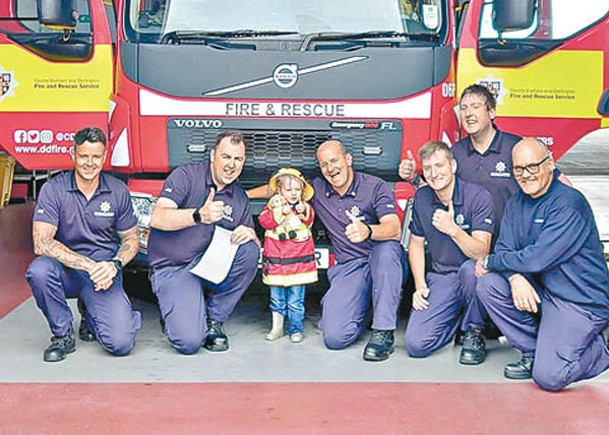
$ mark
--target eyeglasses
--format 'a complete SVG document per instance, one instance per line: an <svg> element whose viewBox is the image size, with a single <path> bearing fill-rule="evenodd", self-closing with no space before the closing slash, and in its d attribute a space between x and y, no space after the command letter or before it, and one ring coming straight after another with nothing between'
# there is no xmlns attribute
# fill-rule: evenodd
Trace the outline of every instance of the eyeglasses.
<svg viewBox="0 0 609 435"><path fill-rule="evenodd" d="M541 161L524 166L513 166L512 170L515 176L523 176L525 169L530 175L534 175L539 173L541 165L548 160L551 156L551 154L547 154Z"/></svg>

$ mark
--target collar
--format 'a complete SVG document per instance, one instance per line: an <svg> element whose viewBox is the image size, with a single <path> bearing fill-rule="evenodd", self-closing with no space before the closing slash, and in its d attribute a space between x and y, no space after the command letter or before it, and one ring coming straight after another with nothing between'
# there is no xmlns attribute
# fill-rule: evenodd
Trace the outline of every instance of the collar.
<svg viewBox="0 0 609 435"><path fill-rule="evenodd" d="M354 170L353 173L353 180L350 186L344 195L340 195L322 175L322 179L324 180L325 192L325 196L328 197L335 196L339 196L343 198L348 197L356 198L361 182L361 175Z"/></svg>
<svg viewBox="0 0 609 435"><path fill-rule="evenodd" d="M94 195L101 193L105 193L112 192L107 182L106 175L101 171L99 178L99 184L94 193ZM69 171L68 184L67 191L70 192L79 191L79 190L76 184L75 177L75 170Z"/></svg>
<svg viewBox="0 0 609 435"><path fill-rule="evenodd" d="M459 177L455 176L454 191L453 189L452 200L453 206L461 206L464 204L463 183ZM439 198L434 191L433 200L433 204L437 204L445 207L443 202Z"/></svg>
<svg viewBox="0 0 609 435"><path fill-rule="evenodd" d="M473 143L469 135L466 139L467 150L469 157L473 154L485 155L489 153L495 153L499 154L501 150L500 149L500 138L502 133L499 129L495 129L495 133L490 145L488 149L482 154L481 154L474 148Z"/></svg>

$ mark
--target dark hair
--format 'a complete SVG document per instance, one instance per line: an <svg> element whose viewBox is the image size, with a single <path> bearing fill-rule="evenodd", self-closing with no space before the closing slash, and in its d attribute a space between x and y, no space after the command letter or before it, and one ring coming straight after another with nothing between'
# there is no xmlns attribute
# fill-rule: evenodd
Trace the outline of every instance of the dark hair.
<svg viewBox="0 0 609 435"><path fill-rule="evenodd" d="M223 132L222 132L217 135L213 149L216 150L222 140L228 137L230 138L230 142L233 146L242 143L247 146L246 140L241 132L234 130L228 130Z"/></svg>
<svg viewBox="0 0 609 435"><path fill-rule="evenodd" d="M488 88L488 87L477 84L473 84L463 90L459 101L462 101L466 95L477 95L481 97L485 100L485 104L488 110L496 110L496 100L495 96Z"/></svg>
<svg viewBox="0 0 609 435"><path fill-rule="evenodd" d="M94 143L101 142L105 147L107 142L106 136L103 131L99 128L95 127L85 127L77 132L74 137L74 145L79 146L85 142Z"/></svg>
<svg viewBox="0 0 609 435"><path fill-rule="evenodd" d="M421 162L425 160L438 151L444 151L445 154L449 161L453 161L454 159L451 149L446 143L439 141L429 141L423 145L419 151L419 159Z"/></svg>

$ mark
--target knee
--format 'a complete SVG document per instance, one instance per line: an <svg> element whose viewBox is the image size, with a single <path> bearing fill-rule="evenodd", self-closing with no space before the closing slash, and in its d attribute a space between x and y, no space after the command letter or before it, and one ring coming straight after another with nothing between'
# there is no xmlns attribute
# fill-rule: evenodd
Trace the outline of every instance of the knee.
<svg viewBox="0 0 609 435"><path fill-rule="evenodd" d="M173 348L182 354L189 355L197 353L201 346L203 342L204 336L194 331L190 333L175 334L168 334L168 338Z"/></svg>
<svg viewBox="0 0 609 435"><path fill-rule="evenodd" d="M334 328L330 329L331 328L323 329L322 327L322 331L323 339L324 343L327 348L333 350L341 350L347 347L357 339L357 331L349 331L341 329Z"/></svg>
<svg viewBox="0 0 609 435"><path fill-rule="evenodd" d="M568 384L562 375L556 372L552 372L538 368L534 364L532 375L534 382L541 388L546 391L552 392L556 392L560 391L565 388Z"/></svg>
<svg viewBox="0 0 609 435"><path fill-rule="evenodd" d="M25 276L32 289L36 289L42 285L46 285L49 279L53 274L57 274L57 261L45 256L41 256L34 259L28 268Z"/></svg>
<svg viewBox="0 0 609 435"><path fill-rule="evenodd" d="M424 358L428 356L432 353L433 349L431 347L431 341L423 338L417 334L409 333L408 328L405 334L404 339L405 348L409 356L413 358Z"/></svg>
<svg viewBox="0 0 609 435"><path fill-rule="evenodd" d="M475 283L477 279L475 272L475 264L476 264L475 260L469 260L462 264L458 271L458 277L460 282L464 284L471 283Z"/></svg>
<svg viewBox="0 0 609 435"><path fill-rule="evenodd" d="M238 254L242 263L246 266L250 266L257 267L258 262L260 253L258 246L252 241L244 244L239 247Z"/></svg>
<svg viewBox="0 0 609 435"><path fill-rule="evenodd" d="M127 356L135 346L135 335L126 331L121 332L113 332L108 336L100 335L98 338L101 345L107 352L114 356Z"/></svg>
<svg viewBox="0 0 609 435"><path fill-rule="evenodd" d="M486 274L479 278L475 287L475 291L476 295L480 301L487 302L491 293L492 288L496 283L497 278L492 274Z"/></svg>

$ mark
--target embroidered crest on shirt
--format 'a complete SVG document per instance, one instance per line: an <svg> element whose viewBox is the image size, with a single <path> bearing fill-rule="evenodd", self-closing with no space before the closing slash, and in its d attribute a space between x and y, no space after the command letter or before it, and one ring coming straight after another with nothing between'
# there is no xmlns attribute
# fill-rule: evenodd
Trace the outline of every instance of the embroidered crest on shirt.
<svg viewBox="0 0 609 435"><path fill-rule="evenodd" d="M358 206L354 205L349 209L349 214L352 216L356 219L363 221L364 219L364 217L359 215L362 213Z"/></svg>
<svg viewBox="0 0 609 435"><path fill-rule="evenodd" d="M490 174L491 177L502 177L509 178L511 175L509 171L506 169L508 169L506 163L500 160L496 163L495 167L495 171L492 171Z"/></svg>
<svg viewBox="0 0 609 435"><path fill-rule="evenodd" d="M463 229L467 229L471 226L470 225L465 223L465 218L463 214L461 213L460 213L456 215L455 220L456 224Z"/></svg>
<svg viewBox="0 0 609 435"><path fill-rule="evenodd" d="M99 211L95 211L93 215L100 217L114 217L114 211L112 211L112 207L110 202L108 201L102 201L99 205Z"/></svg>
<svg viewBox="0 0 609 435"><path fill-rule="evenodd" d="M234 221L234 218L232 216L233 212L233 208L230 204L226 204L223 208L223 214L222 218L232 222Z"/></svg>

